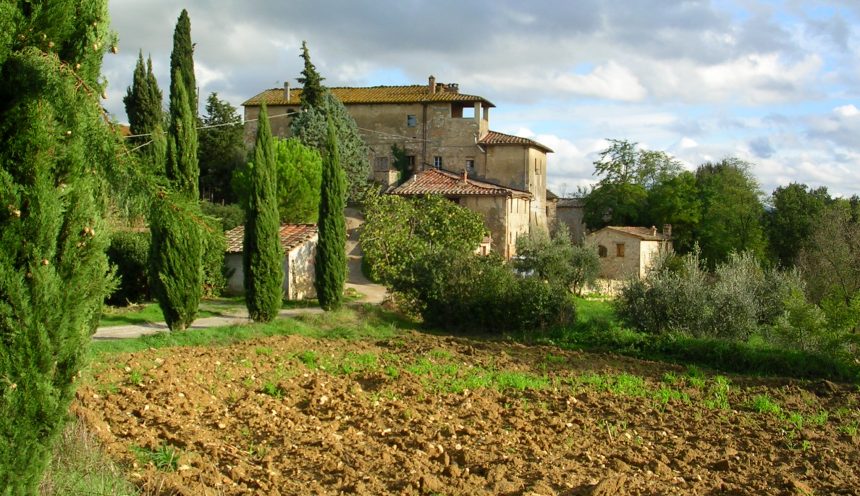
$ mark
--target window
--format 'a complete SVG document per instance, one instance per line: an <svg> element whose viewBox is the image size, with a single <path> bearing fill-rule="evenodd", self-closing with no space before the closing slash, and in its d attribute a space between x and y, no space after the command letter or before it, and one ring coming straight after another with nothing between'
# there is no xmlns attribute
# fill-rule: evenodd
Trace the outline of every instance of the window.
<svg viewBox="0 0 860 496"><path fill-rule="evenodd" d="M385 156L375 157L374 166L374 170L383 172L389 170L389 157Z"/></svg>
<svg viewBox="0 0 860 496"><path fill-rule="evenodd" d="M407 126L410 127L416 127L417 125L417 120L416 115L407 115Z"/></svg>
<svg viewBox="0 0 860 496"><path fill-rule="evenodd" d="M608 257L608 251L606 247L602 245L598 245L598 251L599 257L604 258Z"/></svg>
<svg viewBox="0 0 860 496"><path fill-rule="evenodd" d="M616 257L624 257L625 255L625 245L622 243L617 243L616 246Z"/></svg>
<svg viewBox="0 0 860 496"><path fill-rule="evenodd" d="M474 119L475 115L475 109L472 105L472 107L465 107L463 108L461 117L463 118Z"/></svg>
<svg viewBox="0 0 860 496"><path fill-rule="evenodd" d="M470 172L474 170L475 162L474 158L467 158L465 161L465 168Z"/></svg>
<svg viewBox="0 0 860 496"><path fill-rule="evenodd" d="M407 162L410 169L414 169L415 163L415 157L414 155L411 155L407 156Z"/></svg>
<svg viewBox="0 0 860 496"><path fill-rule="evenodd" d="M442 157L440 156L434 156L434 167L439 168L441 168L443 163L442 162Z"/></svg>
<svg viewBox="0 0 860 496"><path fill-rule="evenodd" d="M537 158L535 158L534 161L534 171L536 175L539 175L540 173L540 169L539 162Z"/></svg>

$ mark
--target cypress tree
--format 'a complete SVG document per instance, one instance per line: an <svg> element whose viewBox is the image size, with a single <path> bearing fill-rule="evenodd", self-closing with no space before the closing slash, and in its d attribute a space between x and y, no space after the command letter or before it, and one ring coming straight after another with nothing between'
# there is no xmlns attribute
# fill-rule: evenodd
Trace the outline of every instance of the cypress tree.
<svg viewBox="0 0 860 496"><path fill-rule="evenodd" d="M127 90L126 95L123 99L129 121L130 129L132 135L150 134L156 126L161 126L163 121L162 100L162 95L152 70L151 57L145 65L141 51L134 71L132 84ZM144 143L150 140L148 136L142 136L133 139L135 143Z"/></svg>
<svg viewBox="0 0 860 496"><path fill-rule="evenodd" d="M297 78L298 82L304 86L301 95L301 105L304 110L311 108L320 108L325 105L324 96L326 89L322 84L323 79L317 71L314 65L311 61L306 41L303 41L301 58L304 60L304 67L301 73L302 77Z"/></svg>
<svg viewBox="0 0 860 496"><path fill-rule="evenodd" d="M243 260L245 295L249 315L254 321L267 322L273 320L277 315L282 302L284 272L283 268L284 252L280 242L280 227L277 198L276 167L273 149L273 141L265 103L260 110L254 154L254 161L248 164L249 188L248 197L244 204L246 213L243 249Z"/></svg>
<svg viewBox="0 0 860 496"><path fill-rule="evenodd" d="M152 235L150 257L150 285L167 323L171 330L185 330L195 319L202 293L203 275L203 243L202 236L206 235L198 203L198 177L196 117L191 109L190 94L186 88L186 79L177 68L172 74L170 97L170 124L166 139L166 155L165 174L169 183L169 190L161 192L152 205L150 225ZM180 33L182 26L191 26L184 10L175 30ZM182 53L185 45L175 46L170 60L178 59L177 52Z"/></svg>
<svg viewBox="0 0 860 496"><path fill-rule="evenodd" d="M73 382L82 365L90 339L96 328L110 279L105 250L108 242L103 217L106 205L102 180L106 169L115 164L119 141L102 112L99 97L104 88L100 75L103 55L111 42L107 4L105 0L71 0L60 2L3 2L0 6L0 151L0 495L35 495L51 454L51 445L60 431L75 391Z"/></svg>
<svg viewBox="0 0 860 496"><path fill-rule="evenodd" d="M322 182L319 215L319 239L316 255L316 269L315 286L318 300L325 311L338 309L342 305L344 284L346 276L346 229L344 213L345 203L344 199L345 181L339 158L336 134L333 123L329 120L327 144L323 160Z"/></svg>
<svg viewBox="0 0 860 496"><path fill-rule="evenodd" d="M170 124L167 141L166 176L176 191L184 193L189 199L198 199L198 192L199 167L197 154L198 142L196 126L197 120L190 107L190 97L180 73L175 71L171 82L170 103Z"/></svg>
<svg viewBox="0 0 860 496"><path fill-rule="evenodd" d="M196 119L198 109L193 57L193 46L191 38L191 27L189 15L184 8L179 17L175 28L173 42L173 50L171 54L170 69L172 78L178 70L180 74L189 96L189 106Z"/></svg>

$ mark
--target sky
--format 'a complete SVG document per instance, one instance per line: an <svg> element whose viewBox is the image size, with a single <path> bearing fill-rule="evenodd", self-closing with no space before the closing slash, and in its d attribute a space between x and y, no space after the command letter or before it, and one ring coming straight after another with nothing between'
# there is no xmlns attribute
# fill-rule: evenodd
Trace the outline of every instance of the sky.
<svg viewBox="0 0 860 496"><path fill-rule="evenodd" d="M366 0L223 0L174 2L167 0L110 0L112 26L119 38L119 54L106 54L102 71L109 82L106 109L121 122L127 122L122 99L129 85L139 49L152 57L156 76L166 96L169 86L168 68L174 25L183 6L190 14L195 52L195 71L203 102L212 91L241 110L240 103L267 88L282 87L285 80L294 86L302 68L300 44L307 40L312 60L328 86L360 86L426 84L429 74L446 83L458 83L462 93L482 96L497 105L490 112L490 129L535 139L556 151L548 157L548 186L558 194L569 195L594 183L593 164L610 139L627 139L643 148L666 151L692 170L701 164L731 156L747 160L765 195L790 182L827 187L831 194L845 196L860 194L860 3L856 0L546 0Z"/></svg>

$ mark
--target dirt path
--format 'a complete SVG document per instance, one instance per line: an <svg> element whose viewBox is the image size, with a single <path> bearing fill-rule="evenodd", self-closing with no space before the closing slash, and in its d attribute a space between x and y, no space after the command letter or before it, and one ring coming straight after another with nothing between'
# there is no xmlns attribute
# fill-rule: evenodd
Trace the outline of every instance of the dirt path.
<svg viewBox="0 0 860 496"><path fill-rule="evenodd" d="M855 387L784 380L708 376L675 366L609 355L562 351L554 348L406 333L386 341L318 340L297 336L268 338L224 347L155 349L114 356L80 387L73 410L98 436L112 457L132 467L130 477L153 495L319 494L400 495L729 495L859 494L860 437L858 431L860 394ZM761 412L750 405L763 396L782 409L780 414Z"/></svg>
<svg viewBox="0 0 860 496"><path fill-rule="evenodd" d="M364 276L361 267L362 255L361 248L358 242L359 236L359 229L364 220L363 215L357 209L350 207L346 209L347 235L347 244L346 249L348 260L348 265L349 273L346 287L351 288L364 295L362 299L357 301L378 304L384 300L386 294L386 290L384 286L373 283Z"/></svg>

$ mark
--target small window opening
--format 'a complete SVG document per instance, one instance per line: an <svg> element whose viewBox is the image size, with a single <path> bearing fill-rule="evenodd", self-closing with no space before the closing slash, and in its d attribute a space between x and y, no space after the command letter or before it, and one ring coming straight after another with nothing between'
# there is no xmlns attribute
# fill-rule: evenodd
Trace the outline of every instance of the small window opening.
<svg viewBox="0 0 860 496"><path fill-rule="evenodd" d="M416 127L417 125L417 120L416 115L407 115L407 126L410 127Z"/></svg>
<svg viewBox="0 0 860 496"><path fill-rule="evenodd" d="M608 255L608 251L606 247L602 245L598 245L598 253L600 258L606 258Z"/></svg>
<svg viewBox="0 0 860 496"><path fill-rule="evenodd" d="M616 256L619 257L624 257L625 255L625 245L622 243L617 243L616 246Z"/></svg>
<svg viewBox="0 0 860 496"><path fill-rule="evenodd" d="M440 156L434 156L434 167L437 168L441 168L443 164L442 157Z"/></svg>

